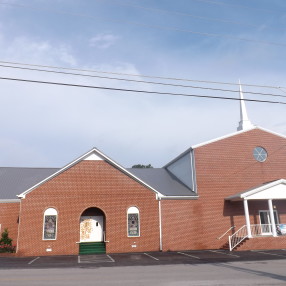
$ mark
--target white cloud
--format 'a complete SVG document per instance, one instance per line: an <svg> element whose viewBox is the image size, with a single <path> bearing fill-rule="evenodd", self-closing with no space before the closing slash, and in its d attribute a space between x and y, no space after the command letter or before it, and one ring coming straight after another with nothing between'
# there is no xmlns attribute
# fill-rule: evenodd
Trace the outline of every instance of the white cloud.
<svg viewBox="0 0 286 286"><path fill-rule="evenodd" d="M239 120L239 103L235 102L160 95L152 95L123 92L44 85L16 82L0 81L1 87L0 125L2 154L0 158L0 165L20 166L62 166L93 147L97 147L112 158L125 166L130 166L137 163L143 163L161 166L192 145L235 131ZM27 34L19 35L14 31L9 35L7 25L0 23L0 42L1 58L6 60L56 66L76 66L80 63L83 68L122 73L158 75L210 80L237 82L238 78L247 83L284 82L284 73L276 72L272 66L266 70L257 69L259 59L275 55L263 46L244 49L233 47L229 49L229 41L223 41L224 45L214 45L213 41L207 42L215 48L199 51L199 47L187 46L172 47L165 42L159 47L155 45L155 40L143 42L144 36L132 37L132 41L117 49L104 50L114 46L120 38L112 33L99 33L89 40L90 47L103 50L96 53L101 55L90 59L89 55L93 52L82 45L76 48L77 40L69 39L69 45L65 40L65 36L60 34L57 41L50 34L47 39L45 35L32 36ZM110 87L149 90L163 90L162 86L149 85L120 81L114 81L95 78L84 78L33 72L20 71L0 68L0 76L37 79L41 80ZM284 122L284 110L273 105L247 104L248 113L252 122L273 130L286 132L285 125L275 126L278 122ZM173 92L191 93L206 95L207 91L173 88ZM216 95L230 95L218 91ZM81 49L85 49L91 53L84 54ZM128 77L140 80L144 77ZM81 36L87 38L86 34Z"/></svg>
<svg viewBox="0 0 286 286"><path fill-rule="evenodd" d="M0 38L0 48L2 52L2 59L13 61L19 61L27 63L51 64L56 65L62 65L75 66L77 62L75 58L72 53L72 48L69 46L63 43L56 44L49 41L39 40L38 42L37 40L22 36L12 39L12 41L8 42L3 35Z"/></svg>
<svg viewBox="0 0 286 286"><path fill-rule="evenodd" d="M119 37L114 35L110 33L102 33L93 37L89 40L89 44L91 47L95 47L101 49L106 49L114 45L119 38Z"/></svg>

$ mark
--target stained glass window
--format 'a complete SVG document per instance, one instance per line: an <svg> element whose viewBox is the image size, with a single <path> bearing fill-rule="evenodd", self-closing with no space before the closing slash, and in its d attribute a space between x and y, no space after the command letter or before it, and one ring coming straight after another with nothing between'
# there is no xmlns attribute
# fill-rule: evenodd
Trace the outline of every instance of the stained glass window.
<svg viewBox="0 0 286 286"><path fill-rule="evenodd" d="M128 210L127 215L128 213L128 236L131 237L136 237L140 236L140 227L139 212L138 208L134 207L130 207Z"/></svg>
<svg viewBox="0 0 286 286"><path fill-rule="evenodd" d="M57 212L55 209L51 208L50 208L46 210L44 214L44 220L43 239L45 240L54 240L56 239L57 223Z"/></svg>

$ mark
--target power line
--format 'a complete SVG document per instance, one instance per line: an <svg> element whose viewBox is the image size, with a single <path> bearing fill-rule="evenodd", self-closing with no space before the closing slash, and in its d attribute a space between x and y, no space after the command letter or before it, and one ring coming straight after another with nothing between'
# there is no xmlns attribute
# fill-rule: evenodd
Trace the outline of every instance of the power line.
<svg viewBox="0 0 286 286"><path fill-rule="evenodd" d="M263 11L268 13L270 13L268 12L277 14L277 12L272 10L267 9L257 8L252 7L238 4L234 4L217 1L207 0L192 0L194 1L207 3L217 5L221 5L233 7L238 7L249 10L259 11Z"/></svg>
<svg viewBox="0 0 286 286"><path fill-rule="evenodd" d="M18 65L34 67L46 68L57 69L74 71L83 72L96 73L107 74L125 76L138 77L143 78L158 79L176 81L194 82L201 83L214 84L239 86L240 84L239 83L223 82L216 81L200 80L191 79L185 78L167 77L157 76L138 74L122 73L116 72L102 71L90 69L85 69L71 68L55 66L45 65L30 64L26 63L15 62L1 61L0 59L0 63L7 64ZM243 86L252 87L262 88L277 89L285 88L286 90L286 87L276 86L263 85L253 84L247 84L243 83Z"/></svg>
<svg viewBox="0 0 286 286"><path fill-rule="evenodd" d="M192 94L178 93L164 92L150 91L142 90L126 89L120 88L104 87L100 86L84 85L66 83L54 82L42 81L25 79L15 78L4 77L0 77L0 79L5 80L16 81L33 83L44 84L52 85L65 86L83 88L98 89L105 90L120 91L138 93L154 94L161 95L169 95L180 96L193 97L202 98L217 99L232 100L239 101L242 99L229 97L215 96L211 96ZM244 99L244 101L246 101L264 103L281 104L286 105L286 102L270 101L266 100Z"/></svg>
<svg viewBox="0 0 286 286"><path fill-rule="evenodd" d="M227 23L244 26L248 26L258 28L261 26L249 24L248 23L238 22L226 19L215 18L205 17L183 12L167 10L163 9L147 7L139 5L137 5L129 3L125 3L117 1L115 2L111 0L113 2L112 4L123 6L127 6L132 7L139 9L150 11L173 14L177 15L190 17L205 20L210 21Z"/></svg>
<svg viewBox="0 0 286 286"><path fill-rule="evenodd" d="M153 25L131 21L119 20L110 19L106 20L105 19L102 21L107 22L121 23L128 24L143 27L161 30L166 30L187 33L203 36L208 37L212 37L225 38L252 43L260 43L258 44L277 46L286 47L286 43L281 43L268 41L264 41L252 39L237 37L230 35L226 34L222 34L203 32L195 31L187 29L182 29L177 27L173 27L169 26L169 27L157 25ZM26 8L34 10L41 10L53 13L63 14L82 17L86 18L90 18L98 20L100 19L88 15L57 11L41 8L35 8L30 6L0 2L0 5L8 5L18 7Z"/></svg>
<svg viewBox="0 0 286 286"><path fill-rule="evenodd" d="M237 94L238 90L225 89L215 88L196 86L186 85L174 84L159 82L148 81L138 80L119 78L110 77L84 74L74 73L64 72L58 71L46 70L31 68L21 67L2 65L0 63L0 67L11 68L25 70L43 72L60 74L78 76L96 78L114 80L132 82L148 84L167 86L177 87L190 88L208 90L215 91L232 92ZM279 97L286 97L286 95L275 94L269 93L253 92L244 90L243 92L244 94L261 95Z"/></svg>

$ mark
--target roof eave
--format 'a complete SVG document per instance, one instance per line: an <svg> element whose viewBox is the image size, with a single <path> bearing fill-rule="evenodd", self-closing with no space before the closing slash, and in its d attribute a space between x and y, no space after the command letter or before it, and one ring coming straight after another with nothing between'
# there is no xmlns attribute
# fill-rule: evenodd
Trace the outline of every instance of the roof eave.
<svg viewBox="0 0 286 286"><path fill-rule="evenodd" d="M158 196L158 199L161 200L196 200L200 197L198 196Z"/></svg>
<svg viewBox="0 0 286 286"><path fill-rule="evenodd" d="M89 156L94 152L104 159L112 165L123 172L124 173L138 182L151 190L159 196L162 196L162 194L151 186L146 183L139 178L128 171L123 167L104 154L96 148L94 148L89 151L75 160L65 166L55 173L38 183L24 192L16 196L19 198L25 198L26 195L41 185L57 176L68 169L75 165Z"/></svg>
<svg viewBox="0 0 286 286"><path fill-rule="evenodd" d="M0 203L19 203L22 201L19 199L2 199L1 198Z"/></svg>
<svg viewBox="0 0 286 286"><path fill-rule="evenodd" d="M261 186L249 191L246 191L242 193L225 198L225 200L232 201L236 201L247 200L248 197L253 195L257 193L280 184L285 184L286 186L286 180L284 179L280 179L275 181L274 181Z"/></svg>

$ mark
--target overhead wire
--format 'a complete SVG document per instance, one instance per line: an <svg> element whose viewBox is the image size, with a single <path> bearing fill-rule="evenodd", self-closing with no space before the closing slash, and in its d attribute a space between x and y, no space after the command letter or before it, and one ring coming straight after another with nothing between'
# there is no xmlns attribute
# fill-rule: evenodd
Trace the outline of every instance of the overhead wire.
<svg viewBox="0 0 286 286"><path fill-rule="evenodd" d="M57 66L47 65L32 64L26 63L17 62L5 61L1 61L0 59L0 63L5 64L19 65L24 66L35 67L46 68L55 69L66 70L82 72L96 73L107 74L123 76L137 77L144 78L157 79L175 81L195 82L200 83L214 84L223 85L228 85L239 86L240 84L241 83L227 82L214 81L204 80L200 80L185 78L171 77L167 77L151 75L137 74L117 72L103 71L92 69L88 69L70 68ZM274 89L285 88L286 90L286 87L278 86L265 85L251 84L244 83L241 85L249 87L265 88Z"/></svg>
<svg viewBox="0 0 286 286"><path fill-rule="evenodd" d="M202 36L211 37L225 38L252 43L257 43L265 45L277 46L286 47L286 43L283 43L268 41L251 39L238 37L227 34L210 33L206 32L195 31L188 29L184 29L176 27L173 27L169 26L169 27L157 25L153 25L142 23L131 21L122 20L108 19L109 20L104 19L105 22L121 23L133 25L143 27L155 29L169 31L173 31L193 34ZM20 4L9 3L5 2L0 2L0 5L8 5L18 7L26 8L34 10L41 10L53 13L63 14L82 17L96 19L97 21L100 19L89 15L74 13L58 11L48 9L44 8L35 8L33 7Z"/></svg>
<svg viewBox="0 0 286 286"><path fill-rule="evenodd" d="M234 7L238 7L249 10L259 11L263 11L269 13L274 13L276 14L277 12L273 10L253 7L243 5L239 4L235 4L218 1L208 0L191 0L193 1L207 3L216 5L220 5Z"/></svg>
<svg viewBox="0 0 286 286"><path fill-rule="evenodd" d="M206 87L189 85L175 84L161 82L157 82L140 80L129 79L123 78L119 78L104 76L93 75L77 73L64 72L60 71L47 70L31 68L15 66L11 66L5 65L0 64L0 67L17 69L24 70L41 72L52 73L68 75L86 77L103 79L114 80L131 82L148 84L166 86L179 87L186 88L201 89L206 90L217 91L228 92L237 93L238 91L236 90L217 88ZM246 91L244 89L243 94L260 95L278 97L282 97L286 98L286 95L267 93L258 92Z"/></svg>
<svg viewBox="0 0 286 286"><path fill-rule="evenodd" d="M108 0L112 2L112 4L123 6L133 7L139 9L150 11L165 13L183 16L195 18L209 21L218 22L228 23L237 25L253 27L258 28L261 26L246 23L234 21L226 19L214 18L207 17L195 15L190 13L175 11L174 11L163 9L148 7L143 6L135 4L118 1L116 1ZM99 1L103 1L101 0L96 0Z"/></svg>
<svg viewBox="0 0 286 286"><path fill-rule="evenodd" d="M26 79L17 78L5 77L0 77L0 80L18 81L20 82L33 83L44 84L62 86L74 87L83 88L98 89L103 90L120 91L136 93L154 94L159 95L171 95L176 96L195 97L199 98L218 99L230 100L241 101L241 99L239 98L226 97L218 96L210 96L206 95L188 94L182 93L164 92L152 91L133 89L116 88L110 87L97 86L89 85L74 84L68 83L55 82L47 81L32 80ZM286 102L272 101L267 100L247 99L243 99L244 101L255 102L264 103L279 104L286 105Z"/></svg>

